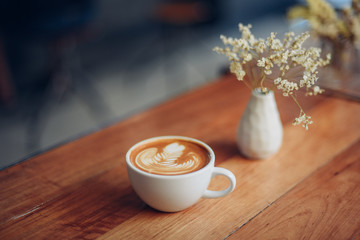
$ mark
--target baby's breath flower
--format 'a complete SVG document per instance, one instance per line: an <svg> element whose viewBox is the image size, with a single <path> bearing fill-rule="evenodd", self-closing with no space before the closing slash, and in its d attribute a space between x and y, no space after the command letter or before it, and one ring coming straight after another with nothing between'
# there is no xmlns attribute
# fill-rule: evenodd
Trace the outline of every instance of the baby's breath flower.
<svg viewBox="0 0 360 240"><path fill-rule="evenodd" d="M274 84L277 85L281 82L281 78L280 77L275 79L274 80Z"/></svg>
<svg viewBox="0 0 360 240"><path fill-rule="evenodd" d="M313 90L313 94L315 95L320 94L325 91L318 86L314 86Z"/></svg>
<svg viewBox="0 0 360 240"><path fill-rule="evenodd" d="M359 48L360 48L360 5L359 0L351 0L351 6L338 10L336 10L327 0L306 0L307 4L306 6L296 6L291 8L288 12L288 18L303 18L308 19L310 25L314 33L335 43L337 47L341 47L341 43L345 40L350 42Z"/></svg>
<svg viewBox="0 0 360 240"><path fill-rule="evenodd" d="M278 89L282 92L283 96L291 96L298 106L300 110L300 116L293 121L298 125L301 121L306 129L311 122L310 117L305 115L301 107L296 100L293 93L301 88L306 88L307 95L316 95L323 92L319 87L315 86L318 72L316 68L324 66L330 62L330 54L325 60L320 57L321 50L317 48L304 48L303 43L309 38L310 34L306 32L296 36L293 32L286 33L283 40L278 39L276 33L271 33L269 37L265 40L260 38L258 39L250 32L251 25L247 25L239 24L239 29L242 34L240 39L228 37L221 35L220 37L226 48L215 47L214 51L227 57L230 62L230 71L235 74L238 80L244 81L246 85L252 89L260 88L261 89Z"/></svg>
<svg viewBox="0 0 360 240"><path fill-rule="evenodd" d="M360 0L349 0L347 5L337 10L328 0L306 0L304 5L297 5L289 9L287 16L292 19L302 18L303 19L307 19L313 34L311 34L319 39L323 48L332 52L333 57L331 64L333 68L346 72L353 72L358 70L359 61L357 60L360 53Z"/></svg>
<svg viewBox="0 0 360 240"><path fill-rule="evenodd" d="M314 122L311 119L311 117L306 115L305 113L301 112L298 118L295 118L295 119L292 124L295 126L301 124L302 122L302 126L307 130L308 130L308 125L312 124Z"/></svg>
<svg viewBox="0 0 360 240"><path fill-rule="evenodd" d="M242 65L238 62L231 62L230 67L230 72L235 74L237 78L237 79L242 80L244 77L246 73L245 72L242 67Z"/></svg>
<svg viewBox="0 0 360 240"><path fill-rule="evenodd" d="M318 86L314 86L312 89L312 91L308 89L308 93L307 91L306 95L311 96L323 93L325 91Z"/></svg>
<svg viewBox="0 0 360 240"><path fill-rule="evenodd" d="M265 59L263 56L263 58L257 61L257 66L261 67L265 67Z"/></svg>
<svg viewBox="0 0 360 240"><path fill-rule="evenodd" d="M294 89L295 90L298 90L298 86L297 83L293 82L291 82L286 79L279 80L279 78L275 80L280 83L276 84L278 89L282 90L283 94L283 96L289 96L289 94L293 94ZM273 82L275 83L275 81Z"/></svg>

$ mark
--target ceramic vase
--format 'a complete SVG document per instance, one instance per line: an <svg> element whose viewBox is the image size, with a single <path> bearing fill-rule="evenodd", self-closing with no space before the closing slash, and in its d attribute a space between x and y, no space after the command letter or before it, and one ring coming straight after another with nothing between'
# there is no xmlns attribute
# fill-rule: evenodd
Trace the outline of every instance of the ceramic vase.
<svg viewBox="0 0 360 240"><path fill-rule="evenodd" d="M265 159L270 157L278 151L282 144L283 130L273 91L268 91L267 93L263 93L260 89L254 89L240 121L237 132L237 143L240 150L247 158L256 159Z"/></svg>

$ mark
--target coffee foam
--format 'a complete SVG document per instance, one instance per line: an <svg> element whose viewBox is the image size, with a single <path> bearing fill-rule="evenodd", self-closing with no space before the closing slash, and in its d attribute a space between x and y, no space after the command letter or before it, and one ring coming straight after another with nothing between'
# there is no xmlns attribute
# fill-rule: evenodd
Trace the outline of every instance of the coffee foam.
<svg viewBox="0 0 360 240"><path fill-rule="evenodd" d="M146 172L162 175L178 175L193 172L202 168L209 162L209 155L206 149L198 144L187 141L176 139L163 139L142 145L133 151L132 158L132 163L138 168Z"/></svg>

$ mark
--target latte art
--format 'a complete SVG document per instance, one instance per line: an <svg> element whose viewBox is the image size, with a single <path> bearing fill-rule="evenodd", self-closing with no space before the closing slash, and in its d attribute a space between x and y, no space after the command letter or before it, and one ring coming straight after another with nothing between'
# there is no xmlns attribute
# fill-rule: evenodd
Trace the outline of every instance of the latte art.
<svg viewBox="0 0 360 240"><path fill-rule="evenodd" d="M202 168L208 163L208 155L205 149L195 143L179 140L170 139L168 140L157 141L151 144L147 144L137 151L136 150L133 159L133 163L137 168L150 173L164 175L176 175L189 173Z"/></svg>

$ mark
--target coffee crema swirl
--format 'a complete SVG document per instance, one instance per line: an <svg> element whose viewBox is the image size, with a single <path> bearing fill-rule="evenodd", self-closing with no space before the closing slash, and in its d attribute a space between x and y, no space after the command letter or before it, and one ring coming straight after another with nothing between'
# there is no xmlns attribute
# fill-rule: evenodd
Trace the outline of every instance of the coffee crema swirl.
<svg viewBox="0 0 360 240"><path fill-rule="evenodd" d="M198 144L183 140L175 139L162 139L153 142L147 143L139 147L133 152L132 161L133 165L143 171L155 174L164 175L177 175L184 174L196 171L207 165L209 161L209 155L206 149Z"/></svg>

